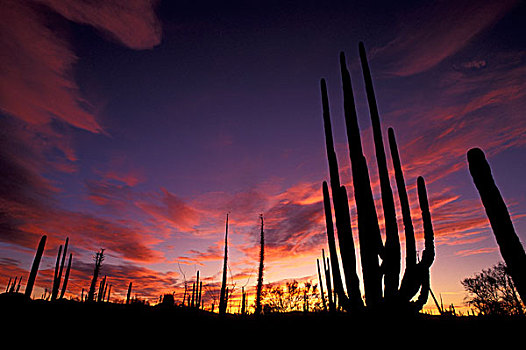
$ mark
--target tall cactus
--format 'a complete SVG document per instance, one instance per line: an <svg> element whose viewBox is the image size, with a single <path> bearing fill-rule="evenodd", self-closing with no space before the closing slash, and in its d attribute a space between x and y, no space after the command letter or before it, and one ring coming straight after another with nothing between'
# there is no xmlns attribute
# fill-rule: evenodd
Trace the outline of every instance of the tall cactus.
<svg viewBox="0 0 526 350"><path fill-rule="evenodd" d="M405 265L406 270L411 270L416 264L417 257L416 256L416 244L414 232L414 228L412 223L410 207L406 187L397 145L393 129L389 127L388 134L391 157L393 165L398 194L401 208L405 236L406 248L406 256Z"/></svg>
<svg viewBox="0 0 526 350"><path fill-rule="evenodd" d="M62 288L61 293L59 298L62 299L63 299L64 296L66 291L69 278L70 271L71 267L72 259L72 253L70 253L68 261L68 263L66 271Z"/></svg>
<svg viewBox="0 0 526 350"><path fill-rule="evenodd" d="M360 42L359 47L359 51L364 79L372 126L379 178L381 190L381 195L385 226L385 249L383 261L384 271L384 292L386 298L393 297L396 293L399 283L400 267L400 245L398 233L398 227L393 194L390 183L385 152L379 115L372 79L367 59L364 44Z"/></svg>
<svg viewBox="0 0 526 350"><path fill-rule="evenodd" d="M323 118L326 144L326 149L329 169L330 181L335 216L336 226L340 248L342 264L345 277L346 285L348 296L345 295L341 281L338 262L331 260L331 264L333 268L333 275L339 280L333 285L341 303L350 303L353 307L357 309L363 306L359 284L359 279L356 272L356 262L354 242L352 232L347 196L345 188L341 186L337 158L334 148L327 89L325 80L323 78L320 84L322 99ZM326 221L331 221L330 225L332 228L332 217L330 200L327 189L325 209ZM335 253L335 245L333 251L330 250L331 258ZM334 233L330 234L334 237Z"/></svg>
<svg viewBox="0 0 526 350"><path fill-rule="evenodd" d="M228 213L226 217L225 233L224 256L223 263L222 282L220 294L219 309L219 314L222 315L226 313L227 305L227 294L228 292L226 287L227 279L227 268L228 268L227 264L228 248Z"/></svg>
<svg viewBox="0 0 526 350"><path fill-rule="evenodd" d="M511 277L522 300L526 304L526 253L515 231L509 212L500 192L494 181L490 167L482 150L478 148L474 148L467 151L467 156L470 172L483 204L502 256L506 264L508 273Z"/></svg>
<svg viewBox="0 0 526 350"><path fill-rule="evenodd" d="M317 259L317 267L318 277L320 289L320 295L322 302L323 308L326 312L327 310L327 304L326 302L324 290L322 277L320 268L319 259Z"/></svg>
<svg viewBox="0 0 526 350"><path fill-rule="evenodd" d="M256 292L256 303L255 312L257 316L262 313L261 297L263 285L264 258L264 231L263 227L264 223L263 219L263 215L261 213L260 218L261 222L260 239L260 258L258 276L258 280Z"/></svg>
<svg viewBox="0 0 526 350"><path fill-rule="evenodd" d="M88 293L87 300L89 302L94 302L96 284L102 263L104 259L104 249L101 249L101 251L96 253L95 258L95 264L92 279Z"/></svg>
<svg viewBox="0 0 526 350"><path fill-rule="evenodd" d="M363 151L350 75L346 65L344 53L340 53L340 63L344 100L344 109L355 202L356 206L365 301L368 309L377 309L409 311L419 311L427 301L430 285L430 267L434 260L434 236L425 185L422 176L417 179L418 195L424 227L425 248L420 262L416 263L416 246L408 199L397 147L392 129L388 130L391 153L402 212L406 238L406 269L400 284L401 256L399 238L393 192L391 188L381 129L381 125L369 67L363 43L359 43L359 50L372 125L385 225L385 247L382 238L366 160ZM337 191L331 182L339 185L337 162L333 147L332 135L325 83L322 79L322 99L326 146L336 220L340 217L350 224L349 207L345 187L340 185ZM329 250L332 267L334 287L340 306L349 311L360 309L348 301L343 292L335 243L329 194L327 182L324 181L322 186ZM351 245L339 245L343 263L345 256L355 256L350 250ZM347 266L356 266L354 261L354 265L341 264L346 278L348 273ZM421 291L416 301L411 300Z"/></svg>
<svg viewBox="0 0 526 350"><path fill-rule="evenodd" d="M127 292L126 305L129 305L130 303L132 287L132 282L130 282L128 288Z"/></svg>
<svg viewBox="0 0 526 350"><path fill-rule="evenodd" d="M65 243L61 261L59 269L59 260L61 256L62 246L63 245L60 246L57 258L54 277L52 289L51 300L56 300L58 296L63 271L68 247L69 237L67 237Z"/></svg>
<svg viewBox="0 0 526 350"><path fill-rule="evenodd" d="M322 189L327 233L328 241L330 264L332 268L333 286L335 292L341 304L345 304L345 308L350 308L349 303L344 291L343 286L338 258L335 241L331 206L327 182L323 181ZM331 287L327 286L328 290Z"/></svg>
<svg viewBox="0 0 526 350"><path fill-rule="evenodd" d="M364 289L366 303L372 307L382 301L382 274L378 258L383 256L383 245L374 202L366 159L363 152L359 127L350 75L346 65L345 55L342 51L340 55L340 63L344 101L344 110L352 174L357 216Z"/></svg>
<svg viewBox="0 0 526 350"><path fill-rule="evenodd" d="M335 309L335 302L333 299L334 294L331 281L331 265L329 261L329 258L325 258L325 253L323 249L322 248L322 253L323 265L326 279L327 295L328 297L329 311L333 312Z"/></svg>
<svg viewBox="0 0 526 350"><path fill-rule="evenodd" d="M31 296L36 278L37 276L39 267L44 250L45 244L47 239L47 235L43 235L39 243L33 262L31 271L28 280L25 290L25 295L27 298L31 298Z"/></svg>

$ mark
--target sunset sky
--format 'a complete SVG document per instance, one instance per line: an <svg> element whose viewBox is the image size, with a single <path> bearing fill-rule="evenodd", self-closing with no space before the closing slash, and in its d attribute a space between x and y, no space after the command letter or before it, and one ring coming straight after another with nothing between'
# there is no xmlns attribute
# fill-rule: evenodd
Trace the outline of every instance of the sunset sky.
<svg viewBox="0 0 526 350"><path fill-rule="evenodd" d="M431 270L431 289L444 303L462 307L465 293L459 281L501 261L500 253L467 167L466 152L474 146L484 149L521 241L526 242L526 25L526 3L514 0L400 1L304 1L3 0L0 4L0 285L2 292L10 279L22 275L24 287L41 234L49 235L33 296L38 298L51 283L58 248L68 236L73 262L67 296L76 297L89 286L95 251L106 249L102 275L107 275L115 300L124 297L128 283L133 280L135 295L155 301L161 294L178 291L200 271L208 302L212 302L221 274L226 213L230 213L229 240L229 284L237 291L256 286L259 251L259 214L265 218L265 283L292 279L317 281L316 260L327 246L320 184L328 178L319 87L320 78L327 79L337 153L344 184L351 183L342 105L338 55L344 50L354 86L363 143L377 200L380 196L369 118L358 54L358 42L363 40L368 54L385 137L389 126L395 129L411 203L417 218L416 177L422 175L426 181L435 233L436 258ZM355 226L355 204L351 198L351 212ZM421 224L416 220L417 236L421 238Z"/></svg>

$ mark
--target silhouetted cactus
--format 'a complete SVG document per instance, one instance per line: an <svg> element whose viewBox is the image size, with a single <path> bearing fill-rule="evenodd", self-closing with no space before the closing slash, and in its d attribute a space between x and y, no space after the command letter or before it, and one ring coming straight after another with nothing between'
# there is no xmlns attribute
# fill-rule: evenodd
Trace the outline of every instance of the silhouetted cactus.
<svg viewBox="0 0 526 350"><path fill-rule="evenodd" d="M32 268L28 280L25 290L25 295L27 298L31 298L31 296L36 278L37 276L40 263L44 250L45 244L47 239L47 235L43 235L39 243L35 257L33 261Z"/></svg>
<svg viewBox="0 0 526 350"><path fill-rule="evenodd" d="M386 298L393 297L396 293L399 285L400 265L400 247L396 214L393 194L390 183L380 121L379 114L370 71L363 43L359 43L359 52L362 68L367 96L373 133L378 172L380 184L382 204L385 226L385 247L383 260L384 276L384 295Z"/></svg>
<svg viewBox="0 0 526 350"><path fill-rule="evenodd" d="M401 284L400 279L401 254L393 192L391 188L377 105L364 46L360 43L359 48L372 125L384 216L386 239L383 243L366 160L363 151L350 75L346 65L344 53L340 53L340 63L344 100L344 109L355 202L356 206L365 301L368 308L396 309L403 311L419 311L427 300L429 289L429 270L434 258L434 237L424 180L420 176L417 180L418 193L424 228L425 249L421 261L416 264L416 249L406 190L393 131L389 130L390 146L406 232L408 255L406 259L408 263ZM323 181L323 193L328 241L334 286L339 305L348 311L360 311L363 307L355 267L355 255L350 228L337 226L343 269L347 283L348 298L344 293L342 285L335 243L331 209L327 182ZM326 144L336 223L340 220L350 226L350 216L347 195L344 187L339 185L338 170L333 144L326 87L322 78L321 90ZM348 233L344 236L345 242L342 246L340 231ZM418 298L415 302L410 301L420 291ZM352 262L343 257L352 257ZM346 279L351 276L352 284ZM382 288L382 277L385 283Z"/></svg>
<svg viewBox="0 0 526 350"><path fill-rule="evenodd" d="M106 288L106 276L104 276L99 285L99 287L97 295L97 302L101 302L104 301L104 295Z"/></svg>
<svg viewBox="0 0 526 350"><path fill-rule="evenodd" d="M126 305L129 305L130 303L131 294L132 288L132 282L130 282L128 288L126 301Z"/></svg>
<svg viewBox="0 0 526 350"><path fill-rule="evenodd" d="M320 297L322 301L323 308L326 312L327 310L327 302L326 302L324 290L322 277L320 268L319 259L317 259L317 267L318 277L320 288Z"/></svg>
<svg viewBox="0 0 526 350"><path fill-rule="evenodd" d="M192 297L193 301L192 300L193 307L199 308L199 302L200 304L199 298L200 288L199 275L199 271L198 269L196 276L195 289L195 305L194 302L194 296Z"/></svg>
<svg viewBox="0 0 526 350"><path fill-rule="evenodd" d="M406 271L412 270L416 264L417 260L416 251L416 244L413 225L411 217L410 207L403 173L397 145L393 129L389 127L388 134L391 156L394 170L401 210L404 228L406 247L406 254L405 267Z"/></svg>
<svg viewBox="0 0 526 350"><path fill-rule="evenodd" d="M70 271L71 267L72 259L72 253L70 253L68 261L68 265L66 271L62 288L60 296L60 298L61 300L64 296L66 291L69 278Z"/></svg>
<svg viewBox="0 0 526 350"><path fill-rule="evenodd" d="M329 246L331 261L333 268L333 274L335 279L334 288L341 303L347 303L351 304L353 308L359 308L363 306L360 294L359 281L356 271L356 261L354 243L352 234L347 195L345 189L340 183L338 166L336 154L334 148L326 83L323 78L320 85L322 97L323 117L325 134L327 158L329 167L330 183L332 193L340 251L342 255L342 265L345 277L346 285L349 296L345 295L339 272L339 261L331 259L336 249L334 243L333 247ZM329 217L331 222L331 239L334 242L334 230L332 227L332 218L330 200L327 188L327 201L324 202L326 218Z"/></svg>
<svg viewBox="0 0 526 350"><path fill-rule="evenodd" d="M21 282L23 278L21 275L17 285L15 292L15 293L19 293L20 288L21 286Z"/></svg>
<svg viewBox="0 0 526 350"><path fill-rule="evenodd" d="M383 247L369 175L366 160L362 148L361 140L350 75L346 66L345 57L342 51L340 55L340 63L344 101L344 111L347 133L349 153L357 215L360 250L365 299L368 306L374 306L382 300L382 275L378 258L383 256Z"/></svg>
<svg viewBox="0 0 526 350"><path fill-rule="evenodd" d="M11 282L11 278L10 277L9 282L5 291L8 293L18 293L20 290L20 285L22 282L22 277L21 275L19 280L17 275L14 280L12 284Z"/></svg>
<svg viewBox="0 0 526 350"><path fill-rule="evenodd" d="M242 293L241 308L240 313L241 315L245 315L246 311L246 294L243 286L242 288Z"/></svg>
<svg viewBox="0 0 526 350"><path fill-rule="evenodd" d="M467 153L469 168L474 183L478 191L494 234L502 256L507 267L507 272L511 277L520 296L522 301L526 303L526 254L523 246L515 231L509 212L500 192L494 181L490 167L482 150L478 148L472 148Z"/></svg>
<svg viewBox="0 0 526 350"><path fill-rule="evenodd" d="M59 250L56 263L53 284L52 289L51 300L56 300L58 296L64 266L65 262L65 258L67 251L68 246L69 238L66 238L64 249L59 269L59 260L61 256L62 248L62 244L59 248Z"/></svg>
<svg viewBox="0 0 526 350"><path fill-rule="evenodd" d="M219 314L222 315L226 313L227 305L227 294L228 292L226 287L227 279L227 267L228 245L228 215L227 213L226 220L225 236L224 255L223 263L222 282L220 294L219 309Z"/></svg>
<svg viewBox="0 0 526 350"><path fill-rule="evenodd" d="M88 292L87 301L90 302L94 301L96 284L102 263L104 259L104 249L101 249L101 251L96 253L95 258L95 263L93 275L89 290Z"/></svg>
<svg viewBox="0 0 526 350"><path fill-rule="evenodd" d="M261 224L260 239L260 256L258 276L258 282L256 292L256 301L255 312L258 316L262 311L261 300L261 296L263 285L263 281L264 259L264 231L263 226L264 224L263 219L263 215L260 215Z"/></svg>
<svg viewBox="0 0 526 350"><path fill-rule="evenodd" d="M192 290L191 299L189 300L189 304L188 306L192 308L195 306L195 300L196 288L196 284L194 281L192 284Z"/></svg>
<svg viewBox="0 0 526 350"><path fill-rule="evenodd" d="M335 294L332 287L331 278L331 266L329 260L329 258L325 258L325 254L323 249L322 254L323 264L325 275L327 291L329 310L331 312L335 311Z"/></svg>

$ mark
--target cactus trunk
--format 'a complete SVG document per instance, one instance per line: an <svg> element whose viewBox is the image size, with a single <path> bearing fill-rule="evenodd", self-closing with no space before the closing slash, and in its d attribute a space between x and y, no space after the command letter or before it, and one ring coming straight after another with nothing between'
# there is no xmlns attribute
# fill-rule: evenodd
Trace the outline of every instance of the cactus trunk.
<svg viewBox="0 0 526 350"><path fill-rule="evenodd" d="M511 277L520 296L522 301L526 303L526 254L523 246L515 231L509 212L500 192L494 181L490 166L486 159L483 150L476 148L468 150L467 156L470 172L474 183L478 191L502 256L507 266L507 271Z"/></svg>
<svg viewBox="0 0 526 350"><path fill-rule="evenodd" d="M383 256L383 245L374 202L366 160L363 152L350 75L346 66L345 57L342 51L340 55L340 63L344 100L344 110L353 183L357 214L360 248L365 299L368 306L378 305L382 299L382 276L378 258Z"/></svg>
<svg viewBox="0 0 526 350"><path fill-rule="evenodd" d="M322 277L320 268L319 259L317 259L317 269L319 282L320 290L320 296L322 301L323 307L324 310L327 311L327 307L324 290Z"/></svg>
<svg viewBox="0 0 526 350"><path fill-rule="evenodd" d="M227 279L227 271L228 241L228 215L227 213L226 220L225 236L224 255L223 263L222 282L220 294L219 309L219 314L222 315L226 313L227 305L227 291L226 287Z"/></svg>
<svg viewBox="0 0 526 350"><path fill-rule="evenodd" d="M131 294L132 288L132 282L130 282L128 288L126 301L126 305L129 305L130 303Z"/></svg>
<svg viewBox="0 0 526 350"><path fill-rule="evenodd" d="M256 293L256 303L255 312L257 315L261 314L262 309L261 302L261 296L263 284L264 257L264 244L263 215L260 216L261 221L260 242L260 257L258 277L258 281Z"/></svg>
<svg viewBox="0 0 526 350"><path fill-rule="evenodd" d="M65 243L60 265L60 266L59 270L58 267L59 259L61 254L62 246L60 246L59 251L57 258L57 262L53 284L51 299L51 300L55 300L57 299L63 272L65 262L65 258L67 253L69 238L70 237L67 237Z"/></svg>
<svg viewBox="0 0 526 350"><path fill-rule="evenodd" d="M64 297L66 290L69 278L70 271L71 267L72 258L72 254L71 252L68 261L68 265L66 271L62 288L60 296L60 300L61 299Z"/></svg>
<svg viewBox="0 0 526 350"><path fill-rule="evenodd" d="M25 295L27 298L31 298L31 296L35 281L37 276L40 263L44 250L45 244L47 239L47 235L43 235L38 246L37 251L35 257L33 261L32 268L28 280L25 290Z"/></svg>
<svg viewBox="0 0 526 350"><path fill-rule="evenodd" d="M389 144L394 171L397 188L401 209L404 229L406 248L406 256L405 265L406 270L410 270L414 268L417 259L416 254L416 244L413 224L412 222L409 202L403 173L398 149L393 128L389 128L388 131Z"/></svg>
<svg viewBox="0 0 526 350"><path fill-rule="evenodd" d="M345 189L340 183L338 163L334 147L326 82L322 79L320 85L321 89L323 117L327 156L328 164L336 227L337 231L343 270L348 296L346 297L343 292L343 283L335 281L335 289L339 294L340 302L349 303L349 307L356 308L361 308L363 305L359 284L359 280L356 271L356 260L354 242L352 232L350 215L347 196ZM334 278L341 278L339 273L332 272ZM336 265L331 261L334 270ZM330 251L331 258L334 253ZM330 218L332 226L332 215Z"/></svg>
<svg viewBox="0 0 526 350"><path fill-rule="evenodd" d="M333 298L334 296L331 280L331 269L330 265L329 258L325 258L325 254L323 249L322 252L323 265L325 274L328 300L329 310L331 312L335 311L335 302Z"/></svg>
<svg viewBox="0 0 526 350"><path fill-rule="evenodd" d="M88 292L87 301L90 302L94 301L96 284L100 270L102 262L104 259L104 254L103 256L104 249L101 249L101 252L97 252L95 256L95 265L92 279L89 291Z"/></svg>
<svg viewBox="0 0 526 350"><path fill-rule="evenodd" d="M343 285L340 273L340 268L337 253L334 234L334 228L332 218L332 213L327 182L325 180L322 186L325 214L327 234L328 240L330 264L332 272L333 287L336 295L337 295L340 302L345 307L349 305L348 299L344 292Z"/></svg>
<svg viewBox="0 0 526 350"><path fill-rule="evenodd" d="M381 195L385 227L385 248L383 260L384 282L384 296L388 298L392 297L397 293L401 266L400 259L400 246L397 221L393 194L390 183L384 146L379 115L373 84L364 46L362 42L359 43L359 51L364 79L372 125L376 157L381 191Z"/></svg>

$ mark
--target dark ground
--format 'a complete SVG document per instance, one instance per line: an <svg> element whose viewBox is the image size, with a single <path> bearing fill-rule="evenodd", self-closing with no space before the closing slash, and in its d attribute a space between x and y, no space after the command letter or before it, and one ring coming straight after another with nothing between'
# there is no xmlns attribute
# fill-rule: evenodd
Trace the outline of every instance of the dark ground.
<svg viewBox="0 0 526 350"><path fill-rule="evenodd" d="M27 300L21 295L17 296L2 294L0 300L1 332L6 346L12 337L17 345L31 345L45 348L49 346L72 349L92 347L113 348L158 348L163 347L178 348L184 345L194 345L199 349L223 344L229 348L243 348L256 346L260 348L292 348L309 349L318 347L353 348L418 348L426 347L469 348L497 346L524 349L524 336L526 332L526 318L445 317L441 316L417 315L410 317L371 315L356 317L342 313L335 314L319 313L289 313L264 315L260 317L233 315L220 317L216 314L186 308L136 305L124 305L108 303L90 304L68 301L47 302L42 300Z"/></svg>

